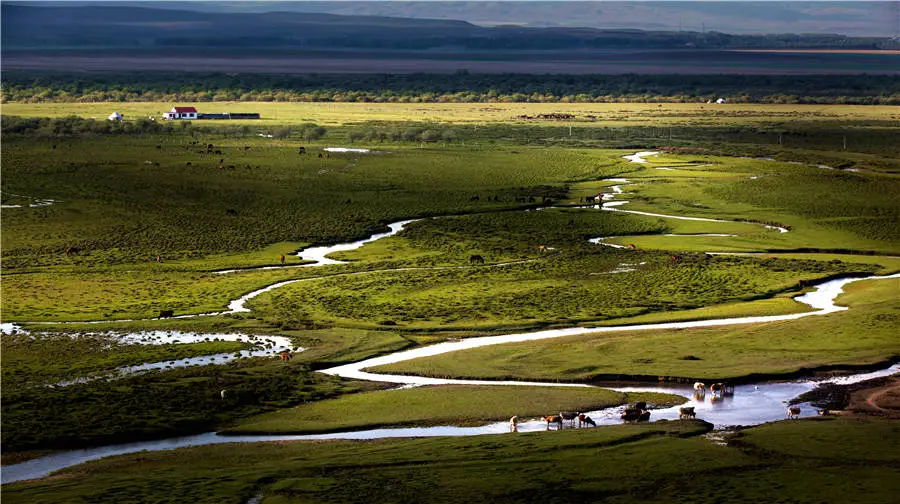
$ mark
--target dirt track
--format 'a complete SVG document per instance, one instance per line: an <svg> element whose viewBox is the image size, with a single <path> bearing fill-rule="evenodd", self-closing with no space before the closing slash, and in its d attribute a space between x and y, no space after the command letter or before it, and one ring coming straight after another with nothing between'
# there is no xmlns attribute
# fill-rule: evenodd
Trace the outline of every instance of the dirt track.
<svg viewBox="0 0 900 504"><path fill-rule="evenodd" d="M889 383L878 386L863 389L852 392L850 396L850 401L847 409L855 413L864 414L869 414L881 416L887 416L891 418L900 418L900 377L896 376L890 378Z"/></svg>

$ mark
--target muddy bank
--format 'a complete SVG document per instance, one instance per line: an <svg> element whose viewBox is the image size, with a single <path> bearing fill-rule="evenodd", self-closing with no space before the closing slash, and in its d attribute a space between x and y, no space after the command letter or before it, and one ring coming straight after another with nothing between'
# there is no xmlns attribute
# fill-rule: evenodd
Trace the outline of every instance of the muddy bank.
<svg viewBox="0 0 900 504"><path fill-rule="evenodd" d="M886 376L851 384L833 383L822 383L816 388L793 399L790 404L807 402L819 409L826 410L839 415L867 415L900 418L900 375Z"/></svg>

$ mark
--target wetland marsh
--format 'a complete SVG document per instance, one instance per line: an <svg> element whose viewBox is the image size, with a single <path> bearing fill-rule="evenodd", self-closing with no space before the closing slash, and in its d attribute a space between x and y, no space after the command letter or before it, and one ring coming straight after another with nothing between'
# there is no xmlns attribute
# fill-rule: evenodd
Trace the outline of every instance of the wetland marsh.
<svg viewBox="0 0 900 504"><path fill-rule="evenodd" d="M899 357L897 279L855 281L831 304L838 291L821 291L828 303L806 307L792 299L828 279L892 275L900 271L900 243L896 146L875 135L860 150L833 151L829 134L794 147L752 144L740 133L718 146L696 139L647 141L644 129L566 135L564 125L522 125L498 116L479 116L472 132L453 122L380 125L342 113L340 121L311 116L301 108L288 112L328 125L324 138L310 141L297 132L277 139L212 127L80 136L52 122L24 134L4 130L2 197L3 207L2 322L19 324L29 334L3 334L3 456L34 457L42 450L61 450L222 430L308 433L400 427L489 425L482 433L496 432L511 415L534 417L561 410L604 411L642 399L619 384L603 383L618 392L583 386L598 379L743 380L753 376L786 377L822 369L889 368ZM138 495L154 500L245 501L259 494L284 500L338 498L331 490L351 474L343 469L316 476L316 460L352 470L349 458L382 470L370 473L354 469L366 488L390 484L409 497L441 483L435 501L456 501L470 493L453 483L485 470L512 484L508 500L561 487L554 477L533 485L488 462L495 448L536 472L536 453L562 453L567 469L598 448L607 458L598 464L608 474L620 454L622 467L651 472L666 497L690 477L651 459L673 464L687 447L704 471L743 467L735 481L761 470L754 447L789 432L815 432L827 438L847 433L855 446L872 446L879 435L896 440L896 423L880 420L824 419L753 427L724 448L697 437L712 427L700 422L671 422L502 437L354 442L260 444L196 448L95 461L66 471L67 477L4 485L4 498L22 502L120 499L120 476L142 463ZM280 347L302 348L290 363L259 355L213 364L72 384L65 391L44 385L107 373L129 366L243 351L248 342L215 341L217 332L283 339ZM487 343L493 337L506 344L399 362L374 370L485 384L385 391L386 382L415 383L416 379L339 372L406 350L425 354L458 340ZM823 459L832 471L848 470L829 447L816 444L798 462L804 478L789 482L787 457L771 459L769 478L796 493ZM144 331L209 333L211 341L138 345L120 336ZM583 491L649 495L645 483L583 475ZM875 131L895 111L873 106L854 119L855 109L836 107L826 111ZM810 387L774 384L781 394L769 399L759 422L784 417L782 404ZM660 418L672 418L685 393L677 386L653 388ZM221 458L229 475L215 488L187 480L208 475L197 457ZM858 460L881 461L865 478L883 482L897 458L876 449ZM365 139L350 133L383 128L420 129L412 139ZM191 467L166 496L153 489L153 481L183 464ZM436 477L412 476L401 461L417 452ZM565 337L509 344L502 335L545 332ZM446 452L471 452L470 462L451 468ZM570 386L489 387L500 380ZM659 152L636 164L623 157L644 149ZM307 460L304 468L280 466L269 458ZM723 419L756 414L740 402ZM609 210L587 204L585 198L600 193ZM745 499L771 495L753 485L745 488ZM199 153L195 143L214 144L221 154ZM46 115L50 109L17 104L30 115ZM443 135L423 144L421 135L430 129ZM256 471L245 471L236 459L252 461ZM859 171L818 169L824 163ZM417 436L415 429L384 435ZM889 484L871 496L889 495ZM727 324L740 316L753 323Z"/></svg>

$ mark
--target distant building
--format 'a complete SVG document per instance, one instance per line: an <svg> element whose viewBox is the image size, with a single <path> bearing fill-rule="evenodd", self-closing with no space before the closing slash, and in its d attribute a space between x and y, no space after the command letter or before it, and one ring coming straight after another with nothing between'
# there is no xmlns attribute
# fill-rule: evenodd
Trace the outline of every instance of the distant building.
<svg viewBox="0 0 900 504"><path fill-rule="evenodd" d="M170 111L163 114L163 118L167 120L188 120L192 119L203 120L218 120L241 119L260 119L260 113L199 113L195 107L176 107Z"/></svg>
<svg viewBox="0 0 900 504"><path fill-rule="evenodd" d="M122 121L123 119L123 115L116 111L115 110L108 118L109 121Z"/></svg>
<svg viewBox="0 0 900 504"><path fill-rule="evenodd" d="M182 107L174 106L172 110L163 114L163 118L167 120L183 120L198 119L198 114L196 107Z"/></svg>

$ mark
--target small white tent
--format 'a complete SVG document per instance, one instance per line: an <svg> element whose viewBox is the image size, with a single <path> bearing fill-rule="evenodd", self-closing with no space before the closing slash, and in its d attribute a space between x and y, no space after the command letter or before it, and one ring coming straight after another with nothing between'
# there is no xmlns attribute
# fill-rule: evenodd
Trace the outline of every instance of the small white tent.
<svg viewBox="0 0 900 504"><path fill-rule="evenodd" d="M108 118L108 120L113 121L122 121L123 119L123 115L118 112L113 112Z"/></svg>

